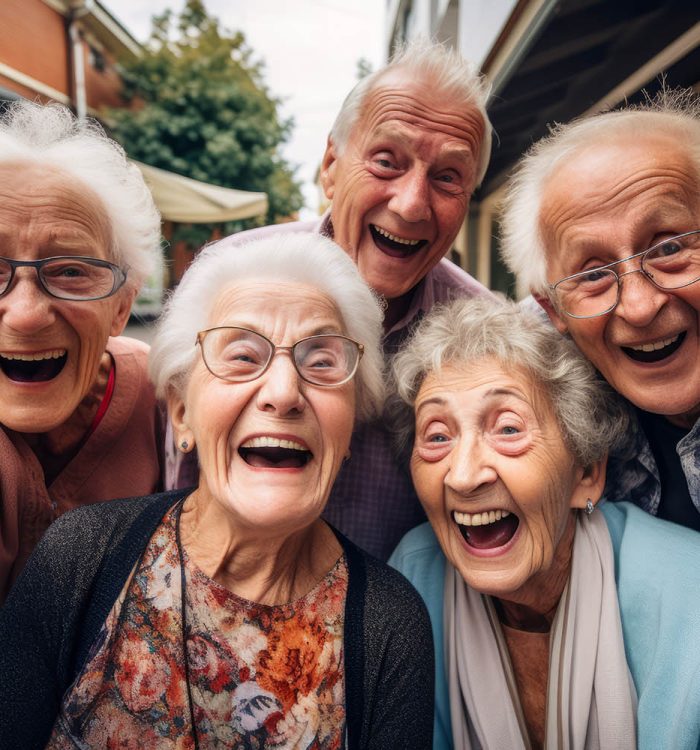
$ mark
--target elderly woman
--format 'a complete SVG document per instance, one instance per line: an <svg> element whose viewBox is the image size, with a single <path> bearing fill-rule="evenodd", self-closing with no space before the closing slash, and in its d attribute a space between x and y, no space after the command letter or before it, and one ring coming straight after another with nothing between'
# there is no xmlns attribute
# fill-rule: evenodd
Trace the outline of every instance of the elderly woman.
<svg viewBox="0 0 700 750"><path fill-rule="evenodd" d="M432 734L433 672L431 626L419 596L399 574L359 550L319 518L348 449L354 421L376 415L382 400L381 309L350 260L334 243L317 235L297 234L251 243L237 250L210 247L194 262L169 303L153 345L151 367L158 393L168 401L180 450L198 449L200 476L198 488L77 510L58 521L46 534L0 615L0 675L0 747L47 747L248 748L427 748Z"/></svg>
<svg viewBox="0 0 700 750"><path fill-rule="evenodd" d="M606 452L626 429L625 413L572 344L532 313L507 302L487 303L459 301L426 318L395 364L404 437L415 434L410 472L430 522L407 534L391 561L414 582L428 604L436 640L437 668L435 748L505 748L696 749L700 740L700 661L697 644L700 633L700 541L693 531L653 518L628 502L596 505L604 485Z"/></svg>
<svg viewBox="0 0 700 750"><path fill-rule="evenodd" d="M97 125L78 122L66 108L24 102L11 105L0 117L0 424L0 603L45 529L61 513L76 506L129 495L150 493L159 488L160 466L155 395L147 375L147 346L119 336L127 321L132 303L144 279L160 269L160 219L139 171L129 164L122 149L104 135Z"/></svg>

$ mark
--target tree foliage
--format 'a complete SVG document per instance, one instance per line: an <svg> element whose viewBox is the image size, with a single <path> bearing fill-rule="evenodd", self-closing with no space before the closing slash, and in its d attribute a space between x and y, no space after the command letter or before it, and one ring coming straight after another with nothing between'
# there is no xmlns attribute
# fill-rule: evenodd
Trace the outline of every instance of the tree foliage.
<svg viewBox="0 0 700 750"><path fill-rule="evenodd" d="M124 97L135 106L131 110L113 109L109 114L114 135L134 159L199 180L226 187L267 192L269 199L268 223L287 216L300 208L303 202L300 187L294 176L295 170L280 156L280 147L289 137L293 121L281 119L278 113L279 100L271 96L263 80L262 64L255 61L242 33L231 33L221 27L217 19L209 16L201 0L188 0L178 17L169 10L153 19L151 36L141 57L124 64Z"/></svg>

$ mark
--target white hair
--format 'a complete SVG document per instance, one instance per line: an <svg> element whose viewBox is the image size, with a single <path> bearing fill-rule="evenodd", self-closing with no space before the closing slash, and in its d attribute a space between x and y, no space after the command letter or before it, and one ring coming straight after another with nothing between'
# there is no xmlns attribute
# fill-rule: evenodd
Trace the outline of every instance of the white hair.
<svg viewBox="0 0 700 750"><path fill-rule="evenodd" d="M658 133L674 137L693 162L700 177L700 99L690 90L662 90L654 99L639 105L632 105L620 110L596 114L553 127L549 134L533 145L520 161L509 181L503 208L501 227L503 260L516 278L518 296L523 297L529 293L548 294L547 267L540 213L546 183L556 168L577 153L600 144L636 142L640 136Z"/></svg>
<svg viewBox="0 0 700 750"><path fill-rule="evenodd" d="M598 377L594 368L569 339L563 336L540 315L508 299L459 299L434 309L421 322L413 335L392 362L394 385L398 398L392 398L387 412L402 452L413 443L414 429L413 408L417 394L427 375L448 366L461 368L465 370L485 359L493 359L509 372L519 370L528 374L552 407L566 445L580 466L586 467L600 459L624 437L629 422L624 405L610 387Z"/></svg>
<svg viewBox="0 0 700 750"><path fill-rule="evenodd" d="M463 58L459 51L423 37L419 37L398 47L390 62L381 69L366 76L353 88L344 101L331 129L331 137L338 153L342 153L360 116L367 97L376 89L387 74L399 70L418 80L428 80L433 91L438 92L446 99L454 103L462 102L465 108L474 106L480 114L485 128L477 165L477 186L481 182L487 170L491 151L492 129L486 109L490 86L474 65Z"/></svg>
<svg viewBox="0 0 700 750"><path fill-rule="evenodd" d="M355 377L358 419L368 419L380 413L384 395L383 356L381 346L383 313L381 303L362 279L355 265L346 253L332 241L318 234L297 232L277 235L232 247L219 242L206 247L187 270L177 288L167 301L158 325L150 353L149 369L158 397L165 398L169 391L182 394L197 355L196 334L211 325L210 314L221 293L242 281L289 282L312 286L331 298L339 311L344 327L344 333L364 346L364 352Z"/></svg>
<svg viewBox="0 0 700 750"><path fill-rule="evenodd" d="M159 273L162 267L160 217L149 191L138 168L129 162L122 147L106 135L98 123L91 120L78 120L67 107L59 104L42 105L24 100L8 103L0 114L0 164L15 163L29 163L58 170L78 180L98 198L108 218L111 234L110 260L128 270L127 285L138 290L146 277Z"/></svg>

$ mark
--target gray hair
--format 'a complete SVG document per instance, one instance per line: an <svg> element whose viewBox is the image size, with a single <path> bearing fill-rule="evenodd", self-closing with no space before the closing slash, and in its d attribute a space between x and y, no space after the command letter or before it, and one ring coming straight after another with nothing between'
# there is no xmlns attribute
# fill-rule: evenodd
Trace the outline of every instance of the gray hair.
<svg viewBox="0 0 700 750"><path fill-rule="evenodd" d="M59 104L42 105L20 99L8 104L0 114L0 164L27 163L53 168L73 177L94 193L107 215L111 232L110 259L120 266L129 268L128 286L138 289L146 278L160 272L162 265L160 217L149 191L138 168L129 162L122 147L107 136L97 122L90 120L78 120L67 107Z"/></svg>
<svg viewBox="0 0 700 750"><path fill-rule="evenodd" d="M492 128L486 109L490 86L474 65L463 58L459 51L423 37L419 37L398 47L393 57L387 65L363 78L351 91L344 101L331 129L331 137L339 153L343 151L360 116L367 97L379 86L386 75L397 70L405 71L413 78L420 80L429 80L433 90L441 92L446 99L476 108L479 112L484 124L484 134L477 165L477 186L482 181L487 169L491 152Z"/></svg>
<svg viewBox="0 0 700 750"><path fill-rule="evenodd" d="M603 457L625 435L628 419L624 404L597 375L595 370L568 338L561 335L541 315L505 299L460 299L433 310L420 324L404 348L393 360L394 385L399 398L392 398L390 412L400 448L404 451L413 443L414 419L413 408L417 394L426 376L448 365L465 368L486 358L493 358L508 370L518 368L528 373L551 404L566 445L580 466L586 467Z"/></svg>
<svg viewBox="0 0 700 750"><path fill-rule="evenodd" d="M519 297L532 293L547 294L547 265L540 221L540 211L546 182L558 165L585 148L623 138L633 142L640 136L655 132L675 135L681 148L687 152L700 176L700 98L689 89L661 90L656 97L638 105L630 105L623 109L592 115L553 127L549 134L532 146L520 161L510 179L503 208L501 229L502 241L502 258L516 278Z"/></svg>
<svg viewBox="0 0 700 750"><path fill-rule="evenodd" d="M347 335L364 345L364 352L355 377L358 419L368 419L380 413L384 397L383 356L381 346L383 313L381 303L362 279L355 265L346 253L332 241L318 234L297 232L285 234L281 233L235 247L220 242L208 246L198 255L165 305L150 352L149 369L158 397L165 398L169 391L182 394L197 355L196 334L211 325L210 316L217 299L224 290L244 280L282 281L310 285L329 296L337 306Z"/></svg>

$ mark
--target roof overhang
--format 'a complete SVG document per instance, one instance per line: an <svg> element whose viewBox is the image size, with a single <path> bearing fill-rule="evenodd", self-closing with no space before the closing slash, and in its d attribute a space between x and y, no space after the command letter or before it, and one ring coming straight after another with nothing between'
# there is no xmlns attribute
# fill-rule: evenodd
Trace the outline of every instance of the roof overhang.
<svg viewBox="0 0 700 750"><path fill-rule="evenodd" d="M216 186L199 181L139 162L133 161L142 173L163 219L180 223L217 223L252 218L264 215L269 207L266 193L245 191Z"/></svg>
<svg viewBox="0 0 700 750"><path fill-rule="evenodd" d="M662 75L667 87L697 87L700 74L700 15L697 4L678 0L520 0L484 63L483 69L494 85L488 110L495 133L494 144L490 167L478 195L483 198L501 187L514 164L527 148L547 133L548 125L644 99L643 89L653 96L662 86Z"/></svg>

